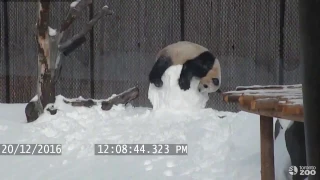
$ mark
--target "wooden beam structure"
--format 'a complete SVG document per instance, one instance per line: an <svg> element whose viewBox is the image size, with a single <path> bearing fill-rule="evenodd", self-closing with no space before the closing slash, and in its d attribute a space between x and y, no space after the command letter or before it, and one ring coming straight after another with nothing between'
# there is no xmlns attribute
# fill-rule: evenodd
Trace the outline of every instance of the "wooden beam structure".
<svg viewBox="0 0 320 180"><path fill-rule="evenodd" d="M247 112L256 114L260 116L260 137L261 159L261 180L275 180L274 157L273 125L273 118L275 117L283 119L292 120L302 122L304 122L304 118L302 90L302 84L296 84L294 85L274 85L262 86L258 85L252 86L238 86L235 91L229 91L222 94L225 102L230 103L237 103L240 109Z"/></svg>
<svg viewBox="0 0 320 180"><path fill-rule="evenodd" d="M273 180L275 179L274 158L274 153L273 132L273 118L271 117L264 116L260 116L260 137L261 161L261 180Z"/></svg>
<svg viewBox="0 0 320 180"><path fill-rule="evenodd" d="M301 83L296 85L286 85L254 86L241 86L237 87L235 91L231 91L223 93L223 98L225 102L230 103L238 103L241 110L260 115L263 115L269 117L275 117L290 120L298 121L303 122L303 108L302 91L302 87Z"/></svg>

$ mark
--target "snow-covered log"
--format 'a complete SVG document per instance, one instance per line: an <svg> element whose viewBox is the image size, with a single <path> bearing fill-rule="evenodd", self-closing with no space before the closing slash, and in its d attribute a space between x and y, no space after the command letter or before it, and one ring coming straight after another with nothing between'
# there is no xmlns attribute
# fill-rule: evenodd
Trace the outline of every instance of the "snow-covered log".
<svg viewBox="0 0 320 180"><path fill-rule="evenodd" d="M136 86L125 91L106 100L100 100L88 99L82 100L84 99L68 100L64 99L64 102L73 106L81 106L90 108L90 107L101 104L101 109L106 111L110 110L113 106L113 105L126 104L137 98L139 95L139 90Z"/></svg>
<svg viewBox="0 0 320 180"><path fill-rule="evenodd" d="M71 104L72 106L79 107L87 107L89 108L95 105L97 105L97 100L89 99L81 100L83 99L78 99L70 101L65 99L63 101L67 104Z"/></svg>
<svg viewBox="0 0 320 180"><path fill-rule="evenodd" d="M79 15L85 7L92 3L92 0L77 0L70 4L70 9L67 16L63 21L58 31L48 26L49 24L49 12L50 0L38 0L38 20L36 26L36 33L38 48L38 70L37 91L37 95L39 98L31 100L26 107L25 112L28 122L35 121L43 112L45 107L51 114L55 114L56 111L54 107L46 108L47 104L54 104L56 95L55 90L55 85L59 78L61 73L62 67L61 61L63 57L69 54L85 42L85 34L91 30L93 26L99 19L105 15L110 15L114 13L109 10L108 6L104 6L100 12L91 20L86 24L84 28L80 33L75 35L70 39L63 42L62 41L65 32Z"/></svg>
<svg viewBox="0 0 320 180"><path fill-rule="evenodd" d="M137 98L139 94L139 89L136 87L129 89L126 91L118 95L113 97L106 101L104 101L100 104L102 105L101 108L103 110L109 110L111 109L113 105L124 104L126 104L131 101Z"/></svg>

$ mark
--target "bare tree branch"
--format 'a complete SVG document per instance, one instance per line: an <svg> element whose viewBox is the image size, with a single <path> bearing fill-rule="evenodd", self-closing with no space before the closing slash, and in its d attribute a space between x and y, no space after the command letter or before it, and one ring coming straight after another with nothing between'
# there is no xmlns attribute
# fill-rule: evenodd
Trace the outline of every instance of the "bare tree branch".
<svg viewBox="0 0 320 180"><path fill-rule="evenodd" d="M51 78L55 77L54 76L54 71L56 68L56 61L59 55L58 48L57 33L54 28L53 30L51 27L48 27L49 33L49 44L50 54L49 52L50 59L49 57L50 61L48 63L48 67L51 72Z"/></svg>
<svg viewBox="0 0 320 180"><path fill-rule="evenodd" d="M77 43L74 43L78 41L83 43L84 42L79 40L84 37L86 33L90 31L94 25L99 19L107 14L110 15L114 13L110 10L109 10L108 6L104 6L100 12L95 15L86 25L84 29L79 33L75 35L70 39L60 45L59 46L59 50L62 52L66 51L71 46Z"/></svg>
<svg viewBox="0 0 320 180"><path fill-rule="evenodd" d="M69 46L64 47L64 49L60 49L61 52L66 56L67 56L72 52L79 47L84 43L85 43L86 39L85 36L81 36L81 37L76 38L78 39L73 39L67 40L71 43L67 45Z"/></svg>
<svg viewBox="0 0 320 180"><path fill-rule="evenodd" d="M57 43L57 47L58 49L58 45L62 42L61 41L64 36L64 33L70 26L74 21L80 14L83 9L87 6L92 3L92 0L77 0L70 4L70 8L67 16L63 21L61 24L59 31L58 31L56 36L58 37L56 39ZM61 55L61 53L60 50L57 54L56 60L54 61L56 70L55 70L54 74L59 75L60 75L61 69L61 62L60 62L62 58ZM59 78L60 77L55 77L54 79L55 83Z"/></svg>
<svg viewBox="0 0 320 180"><path fill-rule="evenodd" d="M79 0L75 1L77 2L75 6L73 6L71 2L70 7L70 9L66 18L62 23L59 30L60 36L59 34L58 42L60 43L61 40L64 34L64 30L65 32L69 27L80 14L83 9L87 6L92 3L92 0Z"/></svg>

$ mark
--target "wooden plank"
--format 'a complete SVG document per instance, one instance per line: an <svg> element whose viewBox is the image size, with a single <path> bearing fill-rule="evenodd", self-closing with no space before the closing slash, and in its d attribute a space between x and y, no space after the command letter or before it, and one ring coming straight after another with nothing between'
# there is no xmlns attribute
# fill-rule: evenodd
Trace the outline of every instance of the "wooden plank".
<svg viewBox="0 0 320 180"><path fill-rule="evenodd" d="M277 98L283 100L287 100L292 101L297 104L302 104L302 85L300 84L295 84L297 85L293 85L275 86L276 85L270 86L238 86L235 91L232 91L224 92L223 95L225 102L238 101L241 96L252 96L255 98ZM230 96L231 98L228 97Z"/></svg>
<svg viewBox="0 0 320 180"><path fill-rule="evenodd" d="M274 158L274 151L273 130L273 118L271 117L264 116L260 116L260 133L261 161L261 180L273 180L275 179Z"/></svg>
<svg viewBox="0 0 320 180"><path fill-rule="evenodd" d="M228 103L235 103L239 104L240 109L247 112L265 116L270 117L276 117L291 120L303 122L304 116L304 112L302 96L302 84L294 84L292 85L270 85L262 86L258 85L250 86L238 86L235 91L229 91L223 93L223 100Z"/></svg>
<svg viewBox="0 0 320 180"><path fill-rule="evenodd" d="M268 85L260 86L262 85L246 86L238 86L236 87L236 91L251 90L282 90L286 88L289 89L300 89L302 88L302 84L295 84L293 85Z"/></svg>
<svg viewBox="0 0 320 180"><path fill-rule="evenodd" d="M304 122L304 118L303 115L294 115L282 114L272 110L262 110L256 111L250 110L245 107L241 106L239 106L239 109L243 111L259 115L261 115L269 117L273 117L289 120L295 121Z"/></svg>

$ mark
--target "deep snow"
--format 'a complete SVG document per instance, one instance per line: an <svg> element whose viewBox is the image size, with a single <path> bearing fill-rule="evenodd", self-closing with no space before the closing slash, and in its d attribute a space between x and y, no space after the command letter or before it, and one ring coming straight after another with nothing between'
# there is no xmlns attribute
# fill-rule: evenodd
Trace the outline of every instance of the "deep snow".
<svg viewBox="0 0 320 180"><path fill-rule="evenodd" d="M62 156L0 156L0 174L1 180L12 179L37 180L74 180L84 179L125 180L155 180L159 179L190 180L260 180L260 153L259 116L242 112L236 113L217 111L210 108L199 109L189 108L175 110L171 104L169 108L153 110L149 108L126 106L121 105L113 107L110 111L102 111L98 105L91 108L79 107L75 108L62 102L63 96L58 96L56 103L59 112L54 117L47 113L42 115L38 120L32 123L26 123L24 112L25 104L0 104L0 143L57 143L62 144ZM188 156L95 156L93 147L95 143L183 143L188 144ZM276 143L276 169L277 179L282 180L287 174L288 155L284 147L283 131L281 131ZM149 97L150 99L162 96L153 92L157 96ZM187 103L188 99L181 99L181 103ZM201 104L194 103L194 107ZM197 101L197 97L192 98ZM158 103L162 100L158 98Z"/></svg>
<svg viewBox="0 0 320 180"><path fill-rule="evenodd" d="M59 110L56 116L45 114L36 122L27 124L23 112L26 104L0 104L0 143L61 143L63 147L62 156L0 156L0 175L3 180L20 179L31 180L54 179L58 180L71 179L133 179L137 180L144 179L196 179L255 180L260 179L259 132L259 123L258 116L242 112L237 113L221 112L210 109L204 109L197 112L184 113L166 110L154 111L147 108L138 108L118 106L107 112L102 112L99 107L89 108L74 108L59 102ZM93 143L185 143L189 144L188 156L94 156ZM282 173L277 179L284 180L283 176L288 174L285 166L288 155L284 145L282 130L275 144L276 150L276 170ZM63 98L59 96L59 101Z"/></svg>

